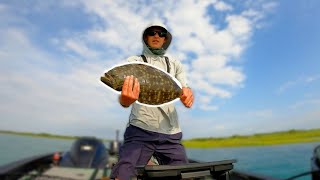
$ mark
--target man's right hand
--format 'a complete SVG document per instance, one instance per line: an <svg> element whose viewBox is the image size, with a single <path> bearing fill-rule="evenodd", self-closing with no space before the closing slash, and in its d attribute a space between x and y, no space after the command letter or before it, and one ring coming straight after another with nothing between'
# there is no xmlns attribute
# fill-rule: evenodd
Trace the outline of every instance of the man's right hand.
<svg viewBox="0 0 320 180"><path fill-rule="evenodd" d="M138 99L140 91L140 85L138 81L138 79L131 75L132 76L127 76L124 81L124 83L122 87L121 96L120 94L119 100L120 104L124 107L128 107Z"/></svg>

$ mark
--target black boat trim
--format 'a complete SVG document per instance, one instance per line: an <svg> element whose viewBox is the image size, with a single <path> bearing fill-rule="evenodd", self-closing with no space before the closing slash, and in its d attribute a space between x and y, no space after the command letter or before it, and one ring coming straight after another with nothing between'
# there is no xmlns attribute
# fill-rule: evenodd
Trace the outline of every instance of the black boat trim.
<svg viewBox="0 0 320 180"><path fill-rule="evenodd" d="M284 180L291 180L301 177L315 173L320 173L320 170L316 170L314 171L309 171L298 174L293 176L286 179Z"/></svg>
<svg viewBox="0 0 320 180"><path fill-rule="evenodd" d="M46 153L48 154L38 155L27 158L14 162L10 163L6 165L0 166L0 179L17 179L22 176L26 173L28 172L36 169L41 171L41 167L43 169L45 169L47 165L49 168L49 166L52 161L52 159L53 153Z"/></svg>

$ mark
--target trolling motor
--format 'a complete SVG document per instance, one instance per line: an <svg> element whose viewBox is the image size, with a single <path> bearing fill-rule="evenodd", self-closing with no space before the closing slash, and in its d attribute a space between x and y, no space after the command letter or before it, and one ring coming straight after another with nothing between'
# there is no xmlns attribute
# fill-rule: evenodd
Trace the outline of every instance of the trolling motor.
<svg viewBox="0 0 320 180"><path fill-rule="evenodd" d="M119 151L121 144L121 142L119 140L119 130L116 130L116 138L115 140L110 142L109 149L109 154L112 155L116 155L116 157L119 153Z"/></svg>

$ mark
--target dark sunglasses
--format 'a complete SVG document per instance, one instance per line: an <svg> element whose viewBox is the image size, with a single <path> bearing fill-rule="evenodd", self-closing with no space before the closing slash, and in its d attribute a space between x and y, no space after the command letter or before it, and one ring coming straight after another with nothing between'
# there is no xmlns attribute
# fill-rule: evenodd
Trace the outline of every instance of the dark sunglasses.
<svg viewBox="0 0 320 180"><path fill-rule="evenodd" d="M159 37L166 37L167 33L168 32L160 31L150 30L145 33L149 36L155 36L157 33Z"/></svg>

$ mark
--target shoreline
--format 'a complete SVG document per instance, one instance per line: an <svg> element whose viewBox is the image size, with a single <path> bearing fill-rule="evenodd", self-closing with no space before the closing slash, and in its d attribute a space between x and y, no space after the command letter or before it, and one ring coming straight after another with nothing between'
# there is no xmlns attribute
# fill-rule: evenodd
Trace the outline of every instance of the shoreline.
<svg viewBox="0 0 320 180"><path fill-rule="evenodd" d="M240 147L263 146L281 145L286 144L305 143L320 142L320 129L312 129L308 130L291 130L278 132L262 133L250 135L235 135L227 137L221 137L217 138L213 137L203 138L197 138L185 140L182 140L182 144L187 148L217 148ZM6 134L32 137L39 138L59 139L66 140L74 140L82 136L74 136L58 135L46 133L19 132L16 131L0 130L0 134ZM110 139L104 139L98 138L105 142L110 142Z"/></svg>
<svg viewBox="0 0 320 180"><path fill-rule="evenodd" d="M55 139L72 140L79 138L81 136L77 137L79 136L69 136L61 135L57 135L46 133L40 133L24 132L13 131L5 130L0 130L0 134L16 135L19 136L26 136L38 138L42 138Z"/></svg>

